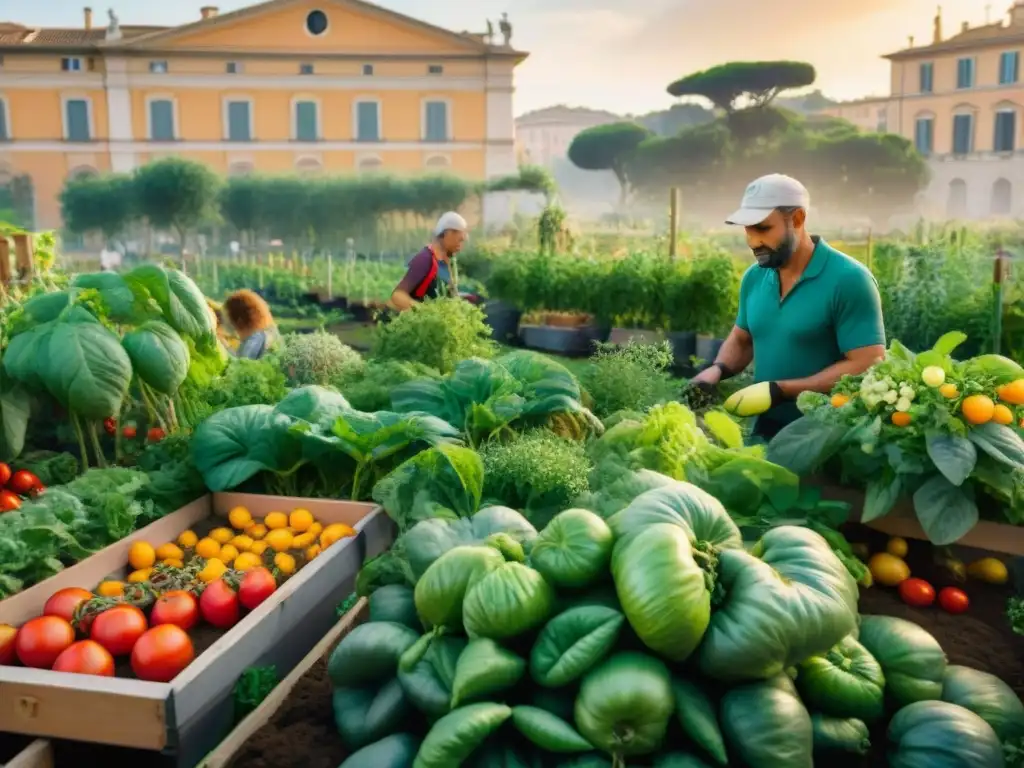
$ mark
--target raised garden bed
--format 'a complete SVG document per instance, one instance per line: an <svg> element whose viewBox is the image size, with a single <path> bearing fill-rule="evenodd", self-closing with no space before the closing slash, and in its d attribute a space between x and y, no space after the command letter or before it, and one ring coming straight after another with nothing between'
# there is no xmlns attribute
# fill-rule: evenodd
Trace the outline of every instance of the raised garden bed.
<svg viewBox="0 0 1024 768"><path fill-rule="evenodd" d="M589 356L593 351L594 343L606 340L608 336L608 330L603 331L593 326L573 327L559 327L547 325L520 325L520 337L527 348L566 356Z"/></svg>
<svg viewBox="0 0 1024 768"><path fill-rule="evenodd" d="M353 590L355 577L365 558L374 556L388 547L393 534L391 521L376 506L362 503L224 493L206 497L140 531L134 538L153 542L174 541L182 531L212 526L209 516L226 517L229 510L243 504L258 518L272 511L303 506L322 524L343 523L355 529L356 537L343 539L310 561L261 604L225 633L203 624L190 631L197 658L169 683L147 682L123 676L122 664L118 669L119 677L104 678L11 666L0 666L0 731L135 748L162 753L169 765L191 766L221 739L232 723L232 689L245 668L273 664L280 675L288 672L333 625L335 606ZM71 579L66 572L63 585L92 589L100 580L124 575L128 544L122 542L78 564ZM46 583L0 604L0 621L17 625L39 614L51 590ZM91 764L88 758L75 756L76 765Z"/></svg>

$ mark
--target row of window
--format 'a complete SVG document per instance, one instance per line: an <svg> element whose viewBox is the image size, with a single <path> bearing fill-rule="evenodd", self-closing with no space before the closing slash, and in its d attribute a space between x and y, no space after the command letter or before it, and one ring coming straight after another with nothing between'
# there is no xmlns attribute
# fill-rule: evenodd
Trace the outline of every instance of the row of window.
<svg viewBox="0 0 1024 768"><path fill-rule="evenodd" d="M1010 85L1018 83L1020 78L1020 57L1018 51L1006 51L1001 54L998 72L998 85ZM956 88L962 90L976 87L977 83L976 72L977 66L975 57L964 57L957 60ZM926 62L919 65L919 93L934 93L934 62Z"/></svg>
<svg viewBox="0 0 1024 768"><path fill-rule="evenodd" d="M174 141L180 139L177 127L176 105L171 99L153 99L148 102L148 139L155 141ZM229 141L251 141L255 139L253 120L253 101L246 99L228 100L224 104L225 138ZM94 138L90 100L83 98L69 98L64 101L64 138L69 141L90 141ZM448 142L451 138L449 103L445 101L428 100L423 103L421 141L435 143ZM298 141L313 142L322 140L320 103L312 100L297 100L293 103L292 138ZM362 100L355 103L353 114L353 133L356 141L374 142L383 141L381 123L381 102L374 100ZM7 115L4 102L0 100L0 140L10 139Z"/></svg>
<svg viewBox="0 0 1024 768"><path fill-rule="evenodd" d="M995 119L992 151L1000 153L1012 152L1016 151L1017 125L1017 111L1009 109L996 111ZM975 116L971 113L962 113L953 115L953 131L951 151L953 155L966 155L975 152ZM915 126L915 145L920 154L929 155L935 151L934 140L934 132L935 118L930 116L918 117Z"/></svg>
<svg viewBox="0 0 1024 768"><path fill-rule="evenodd" d="M93 58L84 59L80 57L64 57L61 61L61 70L67 72L93 71L95 67L95 62ZM151 60L149 64L149 73L154 74L167 74L170 70L168 60ZM227 61L225 65L225 74L241 74L243 70L243 63L236 61ZM312 75L316 74L314 63L299 63L298 68L298 75ZM427 74L437 76L444 74L444 66L439 64L431 64L427 66ZM362 76L371 76L375 74L374 64L362 64Z"/></svg>

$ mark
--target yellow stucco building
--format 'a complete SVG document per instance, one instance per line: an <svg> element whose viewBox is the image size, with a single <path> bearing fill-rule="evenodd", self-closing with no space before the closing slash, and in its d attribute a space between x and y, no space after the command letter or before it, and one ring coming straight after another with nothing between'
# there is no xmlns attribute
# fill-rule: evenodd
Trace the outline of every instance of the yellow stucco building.
<svg viewBox="0 0 1024 768"><path fill-rule="evenodd" d="M32 178L37 227L60 226L59 193L69 175L127 171L169 154L200 161L223 175L253 172L348 173L375 170L399 173L448 171L474 180L516 173L513 103L513 70L527 55L510 46L511 28L501 23L502 35L451 32L358 0L271 0L230 13L219 13L216 7L203 7L194 22L170 28L121 24L113 14L98 25L86 7L80 29L29 28L12 22L0 23L0 182L22 174ZM497 206L490 212L484 204L487 221L503 217Z"/></svg>

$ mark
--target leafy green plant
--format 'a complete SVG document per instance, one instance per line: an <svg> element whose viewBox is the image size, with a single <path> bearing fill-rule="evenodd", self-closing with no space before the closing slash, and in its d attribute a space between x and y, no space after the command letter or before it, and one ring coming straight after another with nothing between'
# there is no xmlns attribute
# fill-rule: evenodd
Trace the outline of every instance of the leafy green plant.
<svg viewBox="0 0 1024 768"><path fill-rule="evenodd" d="M278 684L279 678L276 667L272 665L256 667L247 667L239 678L233 690L234 713L235 723L240 722L260 705Z"/></svg>
<svg viewBox="0 0 1024 768"><path fill-rule="evenodd" d="M290 386L303 386L313 384L324 386L330 385L335 381L354 376L361 372L365 364L359 353L341 342L337 336L324 332L318 332L310 334L287 334L282 337L281 349L276 354L279 364L286 373Z"/></svg>
<svg viewBox="0 0 1024 768"><path fill-rule="evenodd" d="M623 346L599 344L597 351L581 374L581 384L593 401L593 412L602 418L623 410L641 411L676 397L680 387L667 372L673 360L671 348L667 341L660 344L642 344L631 341Z"/></svg>
<svg viewBox="0 0 1024 768"><path fill-rule="evenodd" d="M473 357L488 358L493 356L496 347L490 337L490 329L485 322L483 312L477 307L463 300L444 298L417 304L388 323L379 326L372 357L381 361L394 360L425 365L444 373L451 373L459 361Z"/></svg>
<svg viewBox="0 0 1024 768"><path fill-rule="evenodd" d="M361 371L350 370L330 383L341 392L355 410L369 412L388 410L391 406L391 391L400 385L419 379L437 379L441 377L438 371L424 364L390 360L381 361L369 360Z"/></svg>
<svg viewBox="0 0 1024 768"><path fill-rule="evenodd" d="M1008 601L1006 611L1007 619L1013 632L1017 634L1024 635L1024 598L1020 597L1011 597Z"/></svg>

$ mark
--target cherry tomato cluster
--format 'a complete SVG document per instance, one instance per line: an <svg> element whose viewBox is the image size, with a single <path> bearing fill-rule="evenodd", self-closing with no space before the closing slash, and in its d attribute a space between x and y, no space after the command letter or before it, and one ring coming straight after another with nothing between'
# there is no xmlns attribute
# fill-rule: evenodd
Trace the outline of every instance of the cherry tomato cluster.
<svg viewBox="0 0 1024 768"><path fill-rule="evenodd" d="M267 568L259 567L241 574L233 572L204 586L198 598L192 591L177 589L164 592L151 601L148 614L125 597L99 598L91 591L79 588L65 588L54 593L46 602L41 616L31 619L19 628L0 623L0 665L20 664L32 668L111 677L115 675L115 659L128 657L133 674L139 679L154 682L169 682L194 660L195 652L188 632L202 620L220 629L229 629L241 619L242 611L255 609L277 589L275 577ZM82 610L91 601L105 601L101 610L94 614Z"/></svg>
<svg viewBox="0 0 1024 768"><path fill-rule="evenodd" d="M12 471L11 467L5 463L0 463L0 513L7 512L19 509L25 497L35 497L44 491L45 487L36 475L29 471L23 470Z"/></svg>
<svg viewBox="0 0 1024 768"><path fill-rule="evenodd" d="M163 440L166 435L165 430L158 426L154 426L149 429L146 434L146 438L147 442L154 443ZM131 440L135 440L138 435L137 426L133 423L126 423L121 429L121 434L124 439ZM117 434L118 425L116 420L111 417L104 420L104 426L105 430L109 435L114 436Z"/></svg>
<svg viewBox="0 0 1024 768"><path fill-rule="evenodd" d="M908 578L899 583L899 593L902 600L909 605L916 607L929 607L936 601L936 591L930 583L921 578ZM966 612L969 606L969 598L963 590L955 587L945 587L938 592L938 605L949 614L960 614Z"/></svg>

